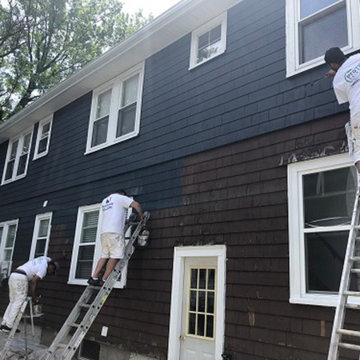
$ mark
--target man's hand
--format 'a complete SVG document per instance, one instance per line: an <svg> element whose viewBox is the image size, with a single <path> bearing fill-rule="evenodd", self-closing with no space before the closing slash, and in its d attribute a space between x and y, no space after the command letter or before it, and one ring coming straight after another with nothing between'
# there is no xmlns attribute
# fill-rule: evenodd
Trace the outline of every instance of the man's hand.
<svg viewBox="0 0 360 360"><path fill-rule="evenodd" d="M332 70L329 70L326 74L327 77L334 77L336 75L336 71L331 69Z"/></svg>

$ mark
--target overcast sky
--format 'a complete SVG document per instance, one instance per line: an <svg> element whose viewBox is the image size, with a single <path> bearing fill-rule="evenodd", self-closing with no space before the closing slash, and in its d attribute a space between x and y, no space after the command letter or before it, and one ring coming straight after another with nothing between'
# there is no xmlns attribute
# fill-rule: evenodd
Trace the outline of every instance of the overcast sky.
<svg viewBox="0 0 360 360"><path fill-rule="evenodd" d="M121 0L124 4L124 11L130 13L135 13L138 9L142 9L145 16L148 16L151 12L154 17L156 17L174 5L181 0Z"/></svg>

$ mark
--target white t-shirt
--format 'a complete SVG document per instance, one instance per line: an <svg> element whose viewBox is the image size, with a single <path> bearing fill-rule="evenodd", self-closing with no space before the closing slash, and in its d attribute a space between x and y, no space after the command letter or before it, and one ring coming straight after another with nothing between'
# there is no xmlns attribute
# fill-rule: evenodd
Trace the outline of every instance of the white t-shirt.
<svg viewBox="0 0 360 360"><path fill-rule="evenodd" d="M333 80L333 88L339 104L349 102L350 116L352 117L359 113L360 113L360 54L357 54L350 57L341 65L336 74Z"/></svg>
<svg viewBox="0 0 360 360"><path fill-rule="evenodd" d="M120 234L124 236L124 228L127 215L127 210L132 202L133 200L126 196L114 193L110 195L102 201L102 218L101 233L111 232Z"/></svg>
<svg viewBox="0 0 360 360"><path fill-rule="evenodd" d="M37 276L41 279L42 279L46 276L47 272L48 262L50 262L51 258L43 256L34 259L27 262L21 266L18 267L18 269L25 271L27 275L29 281L30 281L36 276Z"/></svg>

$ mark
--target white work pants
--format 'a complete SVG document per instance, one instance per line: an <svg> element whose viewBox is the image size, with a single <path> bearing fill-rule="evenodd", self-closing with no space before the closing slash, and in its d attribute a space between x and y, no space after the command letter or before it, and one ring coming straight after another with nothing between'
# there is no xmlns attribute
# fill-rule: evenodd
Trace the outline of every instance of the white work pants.
<svg viewBox="0 0 360 360"><path fill-rule="evenodd" d="M22 304L27 297L28 289L28 280L26 275L16 273L12 273L9 278L9 299L10 301L3 317L2 325L5 325L12 329L12 327L20 309Z"/></svg>

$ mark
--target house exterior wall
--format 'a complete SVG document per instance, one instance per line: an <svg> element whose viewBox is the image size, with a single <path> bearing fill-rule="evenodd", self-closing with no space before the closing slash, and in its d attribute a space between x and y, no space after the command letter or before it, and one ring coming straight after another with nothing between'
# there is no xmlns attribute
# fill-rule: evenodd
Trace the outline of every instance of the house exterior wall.
<svg viewBox="0 0 360 360"><path fill-rule="evenodd" d="M161 360L167 358L173 252L174 246L226 244L227 252L225 343L224 352L232 355L232 359L323 359L327 351L333 315L333 309L289 304L287 189L287 164L295 158L301 160L344 152L346 107L336 105L329 79L310 85L326 71L323 66L289 79L285 75L285 2L276 0L261 2L246 0L228 11L228 48L224 54L189 72L190 33L146 60L139 136L122 143L85 155L92 94L88 93L55 113L49 152L45 157L32 162L36 130L35 126L28 173L25 178L0 187L0 222L18 218L19 222L13 259L14 266L28 260L35 217L39 213L53 212L49 254L54 257L67 255L58 277L45 279L41 284L45 316L40 321L43 328L59 329L82 292L83 286L67 285L78 207L98 203L103 197L120 187L125 189L151 213L150 227L152 242L149 248L136 251L131 261L126 290L114 290L89 333L90 338L117 346L119 351L136 352ZM7 142L0 145L0 167L5 162ZM5 289L1 289L0 310L4 310L7 301ZM106 339L100 336L102 325L110 327Z"/></svg>

